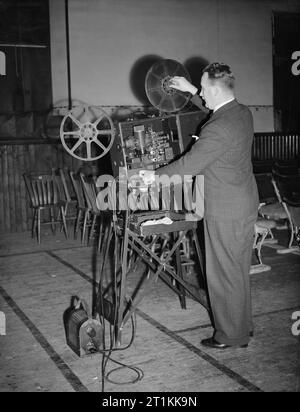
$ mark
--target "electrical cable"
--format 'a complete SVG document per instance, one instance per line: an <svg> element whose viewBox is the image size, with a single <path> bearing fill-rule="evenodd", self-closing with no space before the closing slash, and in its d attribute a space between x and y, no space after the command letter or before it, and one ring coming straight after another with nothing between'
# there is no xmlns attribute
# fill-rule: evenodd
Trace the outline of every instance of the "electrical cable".
<svg viewBox="0 0 300 412"><path fill-rule="evenodd" d="M121 384L135 383L142 379L144 375L143 371L139 368L135 366L130 366L116 360L111 357L112 353L128 349L132 344L134 340L136 332L136 315L131 315L132 331L131 338L129 343L126 347L118 348L114 347L117 319L119 312L119 305L120 297L118 293L118 283L117 279L120 268L122 268L119 263L119 253L120 255L121 261L128 256L124 256L125 251L125 247L118 235L116 199L116 189L113 193L114 189L118 180L118 178L113 181L111 189L112 195L111 200L115 201L112 206L113 211L110 231L108 229L106 250L104 250L104 261L109 254L113 237L114 239L114 250L116 251L115 255L113 277L113 294L115 302L114 317L113 324L110 324L109 329L110 343L108 348L106 348L106 332L105 323L106 323L103 299L103 272L104 266L102 266L98 287L98 293L97 300L100 300L101 310L98 312L103 329L103 349L98 350L102 356L101 365L101 391L105 392L105 380L115 384L123 385ZM109 375L125 368L128 369L136 373L136 378L132 380L124 382L118 382L111 379ZM106 370L109 360L120 366L111 370L106 374ZM124 234L126 231L129 219L129 213L127 209L124 224Z"/></svg>
<svg viewBox="0 0 300 412"><path fill-rule="evenodd" d="M135 327L133 326L133 330L132 337L130 343L126 346L122 348L110 348L107 353L101 350L98 351L103 355L102 360L102 392L104 392L104 384L105 380L106 380L112 383L121 385L123 384L136 383L144 377L144 372L139 368L135 366L131 366L123 363L112 358L111 355L114 352L125 350L129 348L133 342L135 335ZM133 371L137 374L136 378L132 380L124 382L117 382L110 379L109 376L113 373L124 368L129 369ZM118 364L120 367L112 369L106 374L105 371L108 361ZM133 315L131 319L133 325L134 325Z"/></svg>

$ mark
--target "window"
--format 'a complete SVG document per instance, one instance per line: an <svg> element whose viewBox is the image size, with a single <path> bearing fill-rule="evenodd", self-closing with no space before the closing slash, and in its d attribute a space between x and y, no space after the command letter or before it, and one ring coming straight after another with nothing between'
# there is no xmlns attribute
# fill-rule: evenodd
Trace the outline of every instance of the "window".
<svg viewBox="0 0 300 412"><path fill-rule="evenodd" d="M18 128L9 130L8 123L15 126L20 116L28 115L32 118L44 113L51 107L52 101L50 46L49 13L48 0L1 0L0 5L0 86L1 90L0 99L0 129L2 125L1 135L5 134L18 136ZM2 127L6 123L5 130Z"/></svg>
<svg viewBox="0 0 300 412"><path fill-rule="evenodd" d="M273 16L273 80L275 119L275 123L276 131L291 132L299 132L300 130L300 56L300 14L294 13L276 12Z"/></svg>

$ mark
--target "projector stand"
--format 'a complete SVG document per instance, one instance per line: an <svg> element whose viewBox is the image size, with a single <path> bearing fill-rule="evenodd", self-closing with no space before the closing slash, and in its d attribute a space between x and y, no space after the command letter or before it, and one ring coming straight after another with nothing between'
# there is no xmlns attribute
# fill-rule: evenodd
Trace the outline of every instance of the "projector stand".
<svg viewBox="0 0 300 412"><path fill-rule="evenodd" d="M130 318L140 302L147 294L151 287L159 278L171 288L178 295L182 310L186 308L186 293L209 310L205 293L198 292L188 283L183 279L182 267L184 266L180 246L185 236L190 235L195 246L195 250L202 276L204 280L202 255L196 232L197 226L197 220L187 220L191 214L182 215L182 219L174 221L170 224L156 224L144 225L133 220L127 210L123 225L123 236L115 237L111 234L108 238L107 246L103 261L105 261L112 242L115 238L114 256L119 262L115 262L116 268L115 279L104 291L99 288L98 299L98 310L108 321L114 325L115 333L115 344L120 345L123 326ZM146 263L148 271L147 276L142 276L130 297L128 295L127 285L128 275L142 262ZM105 296L110 288L116 291L113 301L108 301ZM133 266L132 259L134 251L137 257ZM147 212L151 221L152 212ZM115 227L115 235L119 229ZM105 267L103 263L101 271ZM102 275L100 274L100 284Z"/></svg>

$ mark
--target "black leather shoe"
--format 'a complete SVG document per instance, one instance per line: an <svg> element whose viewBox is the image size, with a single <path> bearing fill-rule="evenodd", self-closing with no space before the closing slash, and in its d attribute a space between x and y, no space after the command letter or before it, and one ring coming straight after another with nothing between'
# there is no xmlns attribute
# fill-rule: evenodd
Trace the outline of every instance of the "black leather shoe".
<svg viewBox="0 0 300 412"><path fill-rule="evenodd" d="M205 339L201 341L201 343L202 345L207 347L216 349L220 349L224 350L225 349L233 347L231 346L217 342L212 336L211 338ZM238 347L242 348L247 348L248 346L248 344L246 344Z"/></svg>

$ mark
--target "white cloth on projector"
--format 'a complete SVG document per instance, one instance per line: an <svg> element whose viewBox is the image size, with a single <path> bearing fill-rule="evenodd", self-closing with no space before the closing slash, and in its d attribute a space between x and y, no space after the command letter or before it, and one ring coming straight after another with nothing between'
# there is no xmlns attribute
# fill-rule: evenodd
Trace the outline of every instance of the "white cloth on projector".
<svg viewBox="0 0 300 412"><path fill-rule="evenodd" d="M151 225L163 224L168 225L172 224L173 222L169 217L165 217L160 219L154 220L149 220L142 223L141 224L142 226Z"/></svg>

